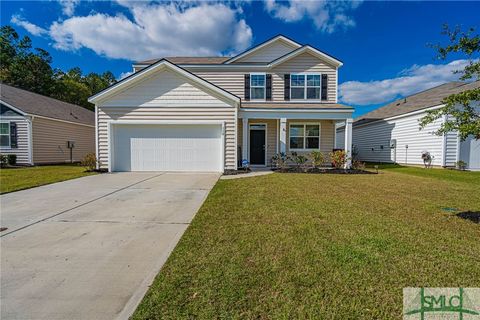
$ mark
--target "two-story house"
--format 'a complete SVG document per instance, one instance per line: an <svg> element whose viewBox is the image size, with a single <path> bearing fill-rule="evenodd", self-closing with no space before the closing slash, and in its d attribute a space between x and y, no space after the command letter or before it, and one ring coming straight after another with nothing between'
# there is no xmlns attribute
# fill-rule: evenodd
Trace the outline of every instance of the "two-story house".
<svg viewBox="0 0 480 320"><path fill-rule="evenodd" d="M337 103L338 70L342 65L341 61L311 46L300 44L284 36L277 36L234 57L171 57L135 63L133 74L90 98L89 101L96 105L96 150L102 168L106 168L110 171L214 171L221 172L235 170L247 160L250 166L270 166L273 155L284 152L309 153L315 149L327 153L333 150L335 141L335 123L342 121L346 123L345 150L350 153L353 108Z"/></svg>

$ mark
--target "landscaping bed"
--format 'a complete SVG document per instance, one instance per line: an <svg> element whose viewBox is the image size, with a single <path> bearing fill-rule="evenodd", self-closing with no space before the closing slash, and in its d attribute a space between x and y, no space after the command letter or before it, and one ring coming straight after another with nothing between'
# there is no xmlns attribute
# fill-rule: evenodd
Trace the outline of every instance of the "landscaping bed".
<svg viewBox="0 0 480 320"><path fill-rule="evenodd" d="M350 169L328 168L305 168L307 169L296 167L287 167L289 168L284 168L272 169L275 171L281 173L295 173L318 174L377 174L377 172L370 171L359 169Z"/></svg>

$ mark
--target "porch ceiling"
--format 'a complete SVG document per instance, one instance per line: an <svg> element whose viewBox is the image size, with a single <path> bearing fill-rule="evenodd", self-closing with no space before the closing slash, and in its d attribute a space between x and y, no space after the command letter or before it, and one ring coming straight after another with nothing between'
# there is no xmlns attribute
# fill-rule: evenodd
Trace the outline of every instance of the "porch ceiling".
<svg viewBox="0 0 480 320"><path fill-rule="evenodd" d="M254 107L250 107L254 105L249 103L246 107L245 103L240 109L238 116L239 118L258 119L279 119L283 118L288 119L306 119L329 120L344 120L352 118L353 108L345 107L333 107L333 105L342 106L338 104L328 104L330 107L325 108L325 104L271 104L271 107L265 107L266 104L259 104Z"/></svg>

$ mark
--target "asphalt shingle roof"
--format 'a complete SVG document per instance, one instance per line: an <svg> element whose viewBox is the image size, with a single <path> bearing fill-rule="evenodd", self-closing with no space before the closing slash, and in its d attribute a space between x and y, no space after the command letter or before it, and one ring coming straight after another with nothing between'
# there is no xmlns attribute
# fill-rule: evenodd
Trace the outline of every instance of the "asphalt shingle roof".
<svg viewBox="0 0 480 320"><path fill-rule="evenodd" d="M163 59L165 59L175 64L221 64L226 61L230 59L230 57L166 57ZM136 64L141 64L150 65L157 62L161 60L162 59L149 59L151 60L146 60L137 62Z"/></svg>
<svg viewBox="0 0 480 320"><path fill-rule="evenodd" d="M397 100L377 109L363 115L362 115L355 119L355 125L363 124L377 120L388 118L423 109L435 106L442 104L442 100L452 94L458 93L476 88L480 88L480 80L471 83L459 82L454 82L446 83L430 89Z"/></svg>
<svg viewBox="0 0 480 320"><path fill-rule="evenodd" d="M61 120L84 124L95 126L95 113L80 106L68 103L28 91L0 83L0 99L6 103L28 114L41 116Z"/></svg>

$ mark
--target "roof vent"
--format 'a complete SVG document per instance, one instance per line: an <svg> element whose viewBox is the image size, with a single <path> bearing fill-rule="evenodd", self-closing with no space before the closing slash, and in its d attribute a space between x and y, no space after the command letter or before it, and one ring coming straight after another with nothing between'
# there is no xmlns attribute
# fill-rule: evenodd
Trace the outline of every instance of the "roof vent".
<svg viewBox="0 0 480 320"><path fill-rule="evenodd" d="M404 98L404 102L402 103L406 103L407 102L407 98Z"/></svg>

